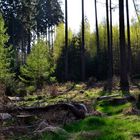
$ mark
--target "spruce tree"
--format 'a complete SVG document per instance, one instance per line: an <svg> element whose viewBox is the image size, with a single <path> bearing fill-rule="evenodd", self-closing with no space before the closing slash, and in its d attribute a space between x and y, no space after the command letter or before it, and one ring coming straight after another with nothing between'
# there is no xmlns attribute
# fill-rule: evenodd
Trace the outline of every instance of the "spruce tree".
<svg viewBox="0 0 140 140"><path fill-rule="evenodd" d="M7 34L5 33L6 31L5 24L3 19L1 15L0 16L0 83L5 85L6 86L8 85L14 75L15 74L11 73L10 66L11 58L10 60L9 53L10 55L8 48L6 48L5 44L7 43L9 38Z"/></svg>

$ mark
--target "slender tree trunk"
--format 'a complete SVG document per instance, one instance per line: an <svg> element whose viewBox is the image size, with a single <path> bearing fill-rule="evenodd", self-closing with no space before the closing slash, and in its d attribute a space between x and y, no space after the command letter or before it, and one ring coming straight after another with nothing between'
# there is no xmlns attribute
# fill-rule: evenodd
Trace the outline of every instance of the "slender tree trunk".
<svg viewBox="0 0 140 140"><path fill-rule="evenodd" d="M112 55L113 57L112 52L112 48L111 44L112 46L111 42L112 43L111 39L112 37L111 38L112 32L111 33L112 29L111 28L112 24L112 18L111 20L112 16L110 12L110 23L111 23L109 27L109 5L108 0L106 0L106 15L107 29L107 39L108 53L108 77L106 90L110 92L112 91L112 85L113 71L113 66ZM111 4L111 0L110 0L110 4ZM111 9L110 11L112 12Z"/></svg>
<svg viewBox="0 0 140 140"><path fill-rule="evenodd" d="M31 33L29 28L28 30L28 43L27 50L27 54L30 54L31 50Z"/></svg>
<svg viewBox="0 0 140 140"><path fill-rule="evenodd" d="M48 46L48 27L46 27L46 35L45 33L46 39L46 43Z"/></svg>
<svg viewBox="0 0 140 140"><path fill-rule="evenodd" d="M113 31L112 26L113 28L112 23L112 0L110 0L110 53L111 57L110 55L111 61L112 75L112 79L113 77L113 70L114 72L113 67Z"/></svg>
<svg viewBox="0 0 140 140"><path fill-rule="evenodd" d="M101 69L100 65L101 67L100 58L100 46L99 33L98 20L98 14L97 10L98 12L97 7L97 0L95 0L95 19L96 33L96 47L97 45L96 52L97 58L96 71L97 79L100 78L100 70L101 72L100 67Z"/></svg>
<svg viewBox="0 0 140 140"><path fill-rule="evenodd" d="M68 79L68 7L67 0L65 0L65 81L69 80Z"/></svg>
<svg viewBox="0 0 140 140"><path fill-rule="evenodd" d="M97 50L97 56L99 56L100 50L99 36L98 24L98 20L97 7L97 1L95 0L95 16L96 30L96 36Z"/></svg>
<svg viewBox="0 0 140 140"><path fill-rule="evenodd" d="M40 35L38 27L38 21L36 21L37 27L36 31L37 29L37 39L39 40L40 39Z"/></svg>
<svg viewBox="0 0 140 140"><path fill-rule="evenodd" d="M119 22L120 30L119 28L120 32L120 85L122 92L126 93L126 92L128 93L129 92L129 88L128 75L127 66L126 51L125 36L125 32L124 17L124 0L119 0Z"/></svg>
<svg viewBox="0 0 140 140"><path fill-rule="evenodd" d="M139 23L140 23L140 17L138 13L137 6L135 2L135 0L133 0L133 2L136 13Z"/></svg>
<svg viewBox="0 0 140 140"><path fill-rule="evenodd" d="M82 77L82 81L85 81L85 30L84 17L84 0L82 0L82 41L81 54L81 63Z"/></svg>
<svg viewBox="0 0 140 140"><path fill-rule="evenodd" d="M50 25L48 28L48 39L49 51L52 49L50 49L51 47L51 38L50 33L51 35Z"/></svg>
<svg viewBox="0 0 140 140"><path fill-rule="evenodd" d="M54 30L52 25L51 30L51 50L53 54L54 42Z"/></svg>
<svg viewBox="0 0 140 140"><path fill-rule="evenodd" d="M132 70L132 54L131 45L130 32L130 28L129 15L129 5L128 0L126 0L126 8L127 22L127 40L128 46L127 44L128 50L128 57L127 55L128 59L128 69L129 75L131 78Z"/></svg>

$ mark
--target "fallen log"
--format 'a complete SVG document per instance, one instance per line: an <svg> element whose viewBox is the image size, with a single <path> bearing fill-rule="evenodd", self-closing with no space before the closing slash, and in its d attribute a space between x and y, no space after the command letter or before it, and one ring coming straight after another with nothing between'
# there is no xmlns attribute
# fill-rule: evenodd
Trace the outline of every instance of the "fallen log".
<svg viewBox="0 0 140 140"><path fill-rule="evenodd" d="M117 94L113 94L115 95L103 96L97 98L98 101L105 100L112 100L118 102L116 101L128 102L126 101L131 102L132 102L136 100L135 97L134 97L131 95L126 96L122 97L118 97L121 95Z"/></svg>
<svg viewBox="0 0 140 140"><path fill-rule="evenodd" d="M113 94L115 95L103 96L99 97L96 99L100 101L101 100L106 100L111 98L120 96L120 94Z"/></svg>
<svg viewBox="0 0 140 140"><path fill-rule="evenodd" d="M73 114L77 119L81 119L85 118L86 114L85 108L83 108L83 105L76 103L78 104L62 103L61 104L57 104L51 105L44 107L22 107L18 108L20 107L12 108L7 108L1 109L0 107L0 112L3 113L7 113L11 114L18 113L26 112L30 114L36 114L46 112L52 110L58 109L67 110ZM81 105L81 109L80 107Z"/></svg>

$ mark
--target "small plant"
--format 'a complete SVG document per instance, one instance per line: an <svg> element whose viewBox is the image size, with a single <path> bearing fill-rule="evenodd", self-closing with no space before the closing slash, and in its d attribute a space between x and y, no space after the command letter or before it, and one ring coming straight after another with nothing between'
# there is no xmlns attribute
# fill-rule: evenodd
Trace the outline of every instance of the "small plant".
<svg viewBox="0 0 140 140"><path fill-rule="evenodd" d="M36 90L35 86L29 86L26 88L27 94L31 94L36 91Z"/></svg>

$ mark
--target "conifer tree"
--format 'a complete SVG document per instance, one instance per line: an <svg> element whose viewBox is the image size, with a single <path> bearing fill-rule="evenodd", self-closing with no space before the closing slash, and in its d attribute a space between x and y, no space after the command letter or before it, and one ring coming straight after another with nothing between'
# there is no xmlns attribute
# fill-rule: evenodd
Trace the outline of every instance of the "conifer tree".
<svg viewBox="0 0 140 140"><path fill-rule="evenodd" d="M30 54L28 55L27 60L25 65L21 67L21 74L20 79L24 82L30 85L33 85L37 87L37 88L41 88L45 80L48 83L53 81L55 80L54 77L52 77L54 70L53 62L45 42L41 40L40 40L35 44L34 44Z"/></svg>
<svg viewBox="0 0 140 140"><path fill-rule="evenodd" d="M5 44L7 43L9 38L7 34L5 33L6 31L5 24L3 19L1 15L0 16L0 83L5 85L6 86L8 85L14 75L15 74L11 73L10 66L11 62L10 64L11 60L9 56L9 52L8 48L6 48Z"/></svg>

